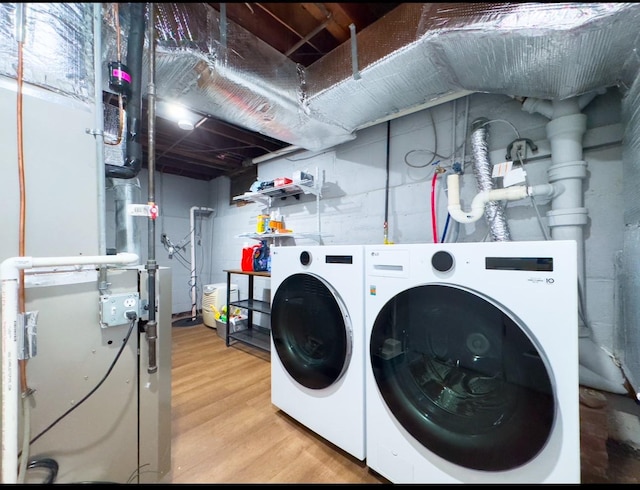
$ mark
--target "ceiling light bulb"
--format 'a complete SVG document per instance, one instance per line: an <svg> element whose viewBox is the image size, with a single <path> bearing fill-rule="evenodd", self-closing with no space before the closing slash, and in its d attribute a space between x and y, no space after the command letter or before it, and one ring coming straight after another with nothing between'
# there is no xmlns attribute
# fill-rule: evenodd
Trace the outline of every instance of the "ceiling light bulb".
<svg viewBox="0 0 640 490"><path fill-rule="evenodd" d="M187 131L192 130L194 129L194 125L191 121L183 119L182 119L178 121L178 124L179 128Z"/></svg>

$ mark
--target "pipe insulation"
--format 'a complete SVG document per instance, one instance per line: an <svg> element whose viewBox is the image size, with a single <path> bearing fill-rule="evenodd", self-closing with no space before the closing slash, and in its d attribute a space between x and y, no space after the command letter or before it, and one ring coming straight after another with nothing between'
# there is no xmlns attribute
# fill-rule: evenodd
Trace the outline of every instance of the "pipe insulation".
<svg viewBox="0 0 640 490"><path fill-rule="evenodd" d="M473 171L476 178L477 189L481 193L491 191L494 187L492 176L492 167L489 159L488 144L488 120L484 118L479 118L472 123L471 134L470 138L472 149ZM503 204L497 200L489 200L484 206L484 210L485 218L490 230L490 234L492 241L511 241L511 237L507 221L505 216Z"/></svg>
<svg viewBox="0 0 640 490"><path fill-rule="evenodd" d="M14 257L5 259L0 265L0 276L2 291L2 417L1 421L2 429L2 483L17 483L18 453L17 445L18 437L18 410L20 391L18 372L18 354L17 337L18 315L18 291L20 276L20 271L41 267L88 265L121 265L137 263L139 257L134 254L125 253L112 256L31 257L25 256Z"/></svg>

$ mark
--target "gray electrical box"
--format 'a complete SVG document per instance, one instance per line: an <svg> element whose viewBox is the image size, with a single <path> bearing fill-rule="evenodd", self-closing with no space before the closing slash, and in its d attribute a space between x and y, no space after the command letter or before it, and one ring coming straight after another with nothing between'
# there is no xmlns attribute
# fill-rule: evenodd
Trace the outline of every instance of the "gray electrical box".
<svg viewBox="0 0 640 490"><path fill-rule="evenodd" d="M127 324L133 319L137 319L140 317L139 306L139 292L131 293L104 295L100 297L100 324L102 328L105 328Z"/></svg>

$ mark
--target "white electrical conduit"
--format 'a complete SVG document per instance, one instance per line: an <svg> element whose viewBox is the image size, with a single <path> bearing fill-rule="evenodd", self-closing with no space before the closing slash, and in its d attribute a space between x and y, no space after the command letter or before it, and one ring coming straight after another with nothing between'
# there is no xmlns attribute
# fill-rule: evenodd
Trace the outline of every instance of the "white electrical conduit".
<svg viewBox="0 0 640 490"><path fill-rule="evenodd" d="M487 190L479 192L472 200L470 212L466 212L461 209L459 194L459 174L452 174L447 177L448 211L452 218L459 223L472 223L478 220L483 216L486 204L491 201L501 201L505 200L509 201L518 200L531 196L543 196L551 198L556 194L556 189L553 184L544 184L533 186L515 186L504 188Z"/></svg>
<svg viewBox="0 0 640 490"><path fill-rule="evenodd" d="M116 255L56 257L16 257L8 258L0 264L0 276L2 283L2 443L2 483L17 484L17 466L18 408L19 390L17 333L18 313L18 286L20 275L20 271L40 267L86 265L90 264L101 265L111 264L118 265L137 263L138 255L130 253L121 253Z"/></svg>

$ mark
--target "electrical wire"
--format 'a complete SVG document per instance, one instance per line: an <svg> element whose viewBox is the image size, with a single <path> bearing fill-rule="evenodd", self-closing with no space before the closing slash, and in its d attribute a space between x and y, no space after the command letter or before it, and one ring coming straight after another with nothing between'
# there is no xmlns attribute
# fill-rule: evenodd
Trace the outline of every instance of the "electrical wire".
<svg viewBox="0 0 640 490"><path fill-rule="evenodd" d="M156 470L153 470L141 471L143 467L150 466L149 462L141 465L133 471L129 478L127 479L126 483L128 484L133 483L135 479L140 477L141 476L139 475L152 473L153 474L159 474L160 472Z"/></svg>
<svg viewBox="0 0 640 490"><path fill-rule="evenodd" d="M126 345L133 330L137 317L133 317L130 322L129 329L123 342L113 361L104 376L95 387L76 404L65 412L30 441L30 444L32 444L45 434L68 415L80 406L92 395L96 392L108 377L112 371L121 355Z"/></svg>
<svg viewBox="0 0 640 490"><path fill-rule="evenodd" d="M49 473L45 481L41 482L44 484L51 484L56 482L59 467L58 463L54 459L48 458L43 458L41 459L33 460L28 463L27 469L43 468L49 471Z"/></svg>
<svg viewBox="0 0 640 490"><path fill-rule="evenodd" d="M501 122L506 124L510 126L514 131L518 139L520 139L521 138L519 133L515 126L509 121L504 119L493 119L484 122L478 126L480 128L492 123L499 122Z"/></svg>
<svg viewBox="0 0 640 490"><path fill-rule="evenodd" d="M586 311L583 299L583 289L579 280L577 281L578 289L578 314L580 319L585 326L591 329L590 325L586 317ZM536 202L533 196L531 194L530 199L537 218L537 221L543 234L545 240L547 241L552 240L543 222ZM520 152L516 152L519 162L524 171L525 168L525 163ZM525 185L529 186L529 184L526 171L524 173Z"/></svg>
<svg viewBox="0 0 640 490"><path fill-rule="evenodd" d="M27 463L29 451L30 425L31 420L30 413L29 396L22 395L21 400L23 415L23 432L22 455L19 466L17 483L21 484L25 483L26 471L28 467Z"/></svg>
<svg viewBox="0 0 640 490"><path fill-rule="evenodd" d="M546 228L542 221L542 219L538 207L537 203L533 195L530 195L530 200L537 218L538 224L543 234L545 240L550 240L550 237ZM530 186L525 167L525 163L520 152L518 150L516 153L519 162L523 170L524 177L526 186Z"/></svg>

